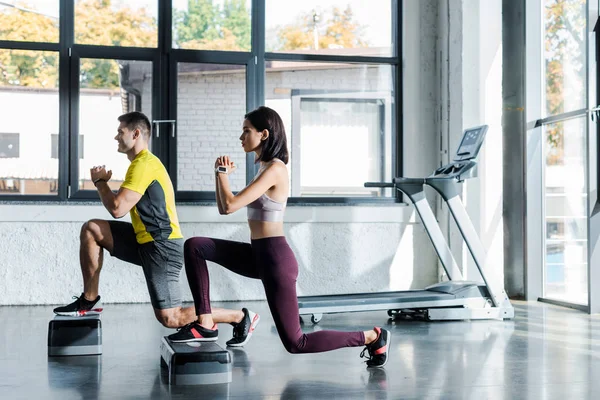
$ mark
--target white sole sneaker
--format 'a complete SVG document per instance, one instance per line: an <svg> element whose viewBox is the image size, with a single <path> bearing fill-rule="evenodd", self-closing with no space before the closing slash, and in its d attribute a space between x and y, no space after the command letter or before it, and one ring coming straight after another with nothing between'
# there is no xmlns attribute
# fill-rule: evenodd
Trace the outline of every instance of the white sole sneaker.
<svg viewBox="0 0 600 400"><path fill-rule="evenodd" d="M83 310L71 312L55 312L56 315L74 317L78 317L95 315L99 315L103 312L103 308L94 308L90 310Z"/></svg>
<svg viewBox="0 0 600 400"><path fill-rule="evenodd" d="M248 334L243 342L227 344L228 347L242 347L248 342L260 320L260 315L249 310L248 311L249 317L251 321L250 327L248 333Z"/></svg>
<svg viewBox="0 0 600 400"><path fill-rule="evenodd" d="M168 339L173 343L180 343L199 342L213 342L218 340L218 337L213 337L215 338L197 338L182 340L176 340Z"/></svg>
<svg viewBox="0 0 600 400"><path fill-rule="evenodd" d="M389 330L385 330L387 333L386 352L386 357L384 362L383 363L383 364L375 366L370 366L367 368L380 368L384 367L387 363L389 359L390 350L391 342L391 333ZM382 331L384 330L382 327Z"/></svg>

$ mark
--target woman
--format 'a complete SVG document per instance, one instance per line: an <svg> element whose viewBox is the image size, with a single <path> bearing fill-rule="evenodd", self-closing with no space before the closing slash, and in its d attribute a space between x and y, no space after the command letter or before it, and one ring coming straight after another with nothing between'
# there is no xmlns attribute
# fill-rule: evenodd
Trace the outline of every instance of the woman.
<svg viewBox="0 0 600 400"><path fill-rule="evenodd" d="M287 168L288 154L285 131L281 118L274 110L263 106L245 115L241 143L246 153L254 152L256 162L260 162L259 171L249 185L235 195L231 191L228 176L237 168L228 156L219 157L215 163L217 204L220 214L230 214L246 206L252 243L244 243L201 237L195 237L186 241L184 248L186 272L194 300L198 320L181 328L168 338L174 342L218 340L217 322L230 322L234 327L234 337L226 344L230 346L243 346L249 339L260 317L245 308L241 311L217 309L211 311L209 293L209 277L206 261L215 262L236 273L247 277L261 280L265 289L266 297L278 332L285 349L291 353L306 353L327 351L344 347L366 346L360 357L368 351L368 367L381 367L387 363L387 352L391 337L389 331L376 327L372 330L360 332L321 331L303 335L300 324L296 287L298 263L284 236L283 215L289 191L289 181Z"/></svg>

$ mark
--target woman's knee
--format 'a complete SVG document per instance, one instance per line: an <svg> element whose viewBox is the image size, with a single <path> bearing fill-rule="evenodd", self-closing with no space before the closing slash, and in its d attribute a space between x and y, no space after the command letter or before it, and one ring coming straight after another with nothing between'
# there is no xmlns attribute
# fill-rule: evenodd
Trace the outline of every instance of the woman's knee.
<svg viewBox="0 0 600 400"><path fill-rule="evenodd" d="M287 352L291 354L298 354L302 353L302 349L296 344L288 343L290 344L284 344L284 346Z"/></svg>
<svg viewBox="0 0 600 400"><path fill-rule="evenodd" d="M283 337L281 337L281 340L286 351L291 354L298 354L303 353L304 345L303 346L305 334L301 336L303 337L296 339L289 338Z"/></svg>
<svg viewBox="0 0 600 400"><path fill-rule="evenodd" d="M184 244L184 254L187 256L198 255L205 259L205 252L212 244L211 239L203 237L193 237L186 240Z"/></svg>

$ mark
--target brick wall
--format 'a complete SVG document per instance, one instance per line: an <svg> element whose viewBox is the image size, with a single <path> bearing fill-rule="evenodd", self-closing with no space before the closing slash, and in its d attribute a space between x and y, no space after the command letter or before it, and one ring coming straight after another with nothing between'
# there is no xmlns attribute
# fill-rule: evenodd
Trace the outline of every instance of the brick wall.
<svg viewBox="0 0 600 400"><path fill-rule="evenodd" d="M239 141L243 119L246 109L245 72L224 71L220 73L198 73L180 74L178 81L177 149L178 159L178 190L214 191L214 180L213 167L216 157L223 154L230 155L239 168L231 177L232 188L237 191L245 186L245 156ZM266 91L266 104L274 107L283 118L289 138L291 134L291 94L294 89L339 91L346 90L355 92L364 91L373 91L392 92L391 67L333 66L323 69L323 63L315 67L313 63L310 69L271 70L267 72ZM278 66L291 67L291 63L278 63Z"/></svg>
<svg viewBox="0 0 600 400"><path fill-rule="evenodd" d="M178 190L214 191L214 162L219 155L229 155L239 168L230 176L231 190L241 190L245 185L246 157L239 140L243 118L246 108L245 71L237 73L180 75L178 80L177 151L178 172Z"/></svg>

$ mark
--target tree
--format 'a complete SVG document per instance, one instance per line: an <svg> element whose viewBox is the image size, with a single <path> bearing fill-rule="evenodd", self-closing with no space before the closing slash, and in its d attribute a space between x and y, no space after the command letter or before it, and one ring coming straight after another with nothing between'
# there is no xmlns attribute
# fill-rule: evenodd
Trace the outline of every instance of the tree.
<svg viewBox="0 0 600 400"><path fill-rule="evenodd" d="M368 43L362 37L364 28L354 20L354 15L350 5L343 11L337 7L332 7L330 13L322 13L327 17L325 18L315 12L308 12L298 17L296 23L277 28L277 42L274 46L274 51L281 51L338 48L358 48L368 46Z"/></svg>
<svg viewBox="0 0 600 400"><path fill-rule="evenodd" d="M213 4L212 0L188 0L188 7L187 11L176 11L174 21L176 28L177 42L181 48L189 48L191 41L197 45L203 41L210 41L216 39L219 34L216 25L218 14L218 7Z"/></svg>
<svg viewBox="0 0 600 400"><path fill-rule="evenodd" d="M133 9L129 7L113 8L111 0L81 0L76 3L75 14L75 41L79 44L93 44L97 45L153 47L157 45L157 31L155 22L145 9ZM18 50L0 50L0 84L39 87L57 87L58 77L58 54L54 52L45 52ZM58 20L38 14L12 8L0 14L0 38L10 40L48 42L58 42ZM92 88L119 88L119 75L118 64L112 60L92 59L84 59L80 67L81 87ZM21 8L33 9L24 3L20 3Z"/></svg>
<svg viewBox="0 0 600 400"><path fill-rule="evenodd" d="M225 0L221 9L219 5L213 4L212 0L188 0L188 11L176 11L174 24L175 28L176 42L180 48L191 49L214 50L249 51L251 44L251 21L245 0Z"/></svg>
<svg viewBox="0 0 600 400"><path fill-rule="evenodd" d="M223 7L223 18L222 25L223 37L226 37L228 32L236 38L235 42L238 50L250 51L251 47L251 19L245 0L225 0Z"/></svg>
<svg viewBox="0 0 600 400"><path fill-rule="evenodd" d="M54 52L37 52L25 50L12 50L0 49L0 85L10 85L29 86L47 88L54 88L58 86L58 54ZM0 16L0 39L4 40L21 41L58 42L59 36L58 21L44 15L22 11L15 8L7 8ZM30 8L22 4L23 8Z"/></svg>
<svg viewBox="0 0 600 400"><path fill-rule="evenodd" d="M556 115L565 112L565 98L577 104L585 105L584 75L586 58L585 31L586 27L586 0L546 0L545 13L545 43L546 112L550 115ZM547 164L562 164L564 160L564 128L563 123L547 126L546 132L550 153L547 160ZM565 86L565 76L571 77L568 87ZM578 85L574 78L582 78ZM572 69L567 70L566 66Z"/></svg>

